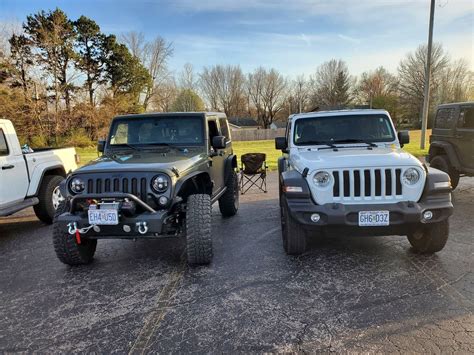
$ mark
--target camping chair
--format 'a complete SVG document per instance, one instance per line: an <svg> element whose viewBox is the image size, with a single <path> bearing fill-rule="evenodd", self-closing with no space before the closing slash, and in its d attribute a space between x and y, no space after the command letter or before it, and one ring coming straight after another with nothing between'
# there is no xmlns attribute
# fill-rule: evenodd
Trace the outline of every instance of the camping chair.
<svg viewBox="0 0 474 355"><path fill-rule="evenodd" d="M248 153L241 156L240 182L241 186L241 193L242 195L247 192L250 188L255 187L264 192L265 194L267 191L267 187L266 180L268 167L266 163L266 154L262 153Z"/></svg>

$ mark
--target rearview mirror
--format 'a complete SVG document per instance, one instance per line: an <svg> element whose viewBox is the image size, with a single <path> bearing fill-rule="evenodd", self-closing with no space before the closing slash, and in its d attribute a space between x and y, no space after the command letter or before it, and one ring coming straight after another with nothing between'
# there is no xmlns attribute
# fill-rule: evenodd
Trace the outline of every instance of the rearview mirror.
<svg viewBox="0 0 474 355"><path fill-rule="evenodd" d="M402 147L410 142L409 133L409 132L405 130L403 131L399 131L398 134L398 139L401 147Z"/></svg>
<svg viewBox="0 0 474 355"><path fill-rule="evenodd" d="M226 137L224 136L214 136L212 139L212 147L215 149L224 149L226 146Z"/></svg>
<svg viewBox="0 0 474 355"><path fill-rule="evenodd" d="M97 151L101 153L103 153L105 149L105 145L106 141L104 140L99 140L97 144Z"/></svg>
<svg viewBox="0 0 474 355"><path fill-rule="evenodd" d="M282 151L287 149L288 145L286 137L276 137L275 140L275 148L278 150L282 150Z"/></svg>

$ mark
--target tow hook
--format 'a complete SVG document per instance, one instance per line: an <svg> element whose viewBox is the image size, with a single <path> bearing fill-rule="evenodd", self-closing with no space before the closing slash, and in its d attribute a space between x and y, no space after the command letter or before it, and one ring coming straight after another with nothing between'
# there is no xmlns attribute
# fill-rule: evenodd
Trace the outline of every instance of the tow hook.
<svg viewBox="0 0 474 355"><path fill-rule="evenodd" d="M67 225L69 235L75 235L76 242L77 244L81 244L82 243L81 238L81 234L85 234L91 229L97 226L95 225L91 225L87 227L81 229L77 227L77 223L76 222L72 222Z"/></svg>
<svg viewBox="0 0 474 355"><path fill-rule="evenodd" d="M138 227L138 232L142 235L146 234L148 231L148 227L147 222L137 222L136 225L137 229Z"/></svg>

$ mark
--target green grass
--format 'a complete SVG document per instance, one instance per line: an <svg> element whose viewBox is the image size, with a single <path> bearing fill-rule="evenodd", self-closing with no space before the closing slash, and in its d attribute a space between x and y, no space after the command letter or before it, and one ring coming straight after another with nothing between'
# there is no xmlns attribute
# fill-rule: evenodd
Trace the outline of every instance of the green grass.
<svg viewBox="0 0 474 355"><path fill-rule="evenodd" d="M239 166L240 168L240 156L246 153L255 152L267 153L267 165L269 166L269 170L277 170L277 158L281 156L281 152L276 150L274 140L263 140L259 141L239 141L233 142L234 153L238 156ZM431 134L431 130L428 131L426 137L426 149L422 150L420 148L421 131L417 130L418 131L410 131L410 137L411 143L404 146L404 150L418 157L427 156L429 147L428 138ZM89 161L98 157L95 148L75 148L81 159L81 165L85 164Z"/></svg>

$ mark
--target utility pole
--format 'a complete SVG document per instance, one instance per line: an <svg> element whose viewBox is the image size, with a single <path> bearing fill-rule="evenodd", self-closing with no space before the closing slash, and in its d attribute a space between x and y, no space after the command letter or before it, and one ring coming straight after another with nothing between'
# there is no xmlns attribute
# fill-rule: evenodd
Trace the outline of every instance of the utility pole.
<svg viewBox="0 0 474 355"><path fill-rule="evenodd" d="M421 140L420 145L420 149L425 149L425 140L427 127L429 108L430 81L431 71L431 56L432 48L433 28L434 16L435 4L435 0L431 0L430 14L428 43L426 64L425 73L424 99L423 104L422 123Z"/></svg>

